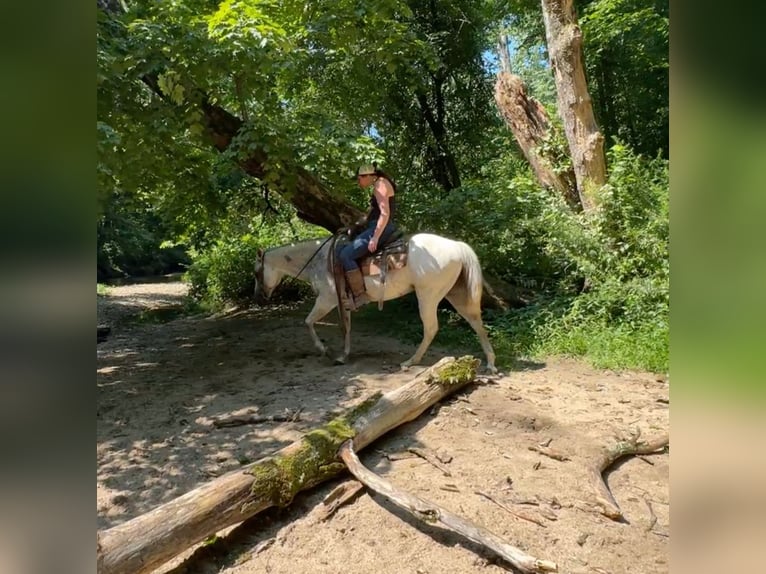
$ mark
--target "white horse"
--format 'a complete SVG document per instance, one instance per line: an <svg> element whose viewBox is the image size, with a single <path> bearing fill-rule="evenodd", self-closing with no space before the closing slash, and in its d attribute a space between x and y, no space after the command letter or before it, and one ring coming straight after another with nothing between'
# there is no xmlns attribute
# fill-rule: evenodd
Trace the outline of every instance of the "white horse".
<svg viewBox="0 0 766 574"><path fill-rule="evenodd" d="M365 276L366 290L372 301L396 299L414 290L418 300L420 317L423 325L423 338L414 355L400 365L404 369L419 363L438 331L437 305L445 297L476 332L486 357L488 371L496 373L494 352L481 319L481 303L483 279L478 257L469 245L433 234L421 233L409 237L407 265L401 269L389 269L385 283L382 287L379 276ZM305 320L316 348L325 356L329 352L316 333L314 324L339 305L334 279L329 270L328 259L332 242L316 239L260 251L256 265L256 291L262 290L267 299L286 275L309 282L317 295L313 308ZM345 335L343 355L335 361L343 364L350 354L351 311L341 309Z"/></svg>

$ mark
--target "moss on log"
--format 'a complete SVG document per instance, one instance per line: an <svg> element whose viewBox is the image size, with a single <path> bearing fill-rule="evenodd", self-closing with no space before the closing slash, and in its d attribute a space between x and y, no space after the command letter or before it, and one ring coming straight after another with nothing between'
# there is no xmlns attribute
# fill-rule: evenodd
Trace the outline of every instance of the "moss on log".
<svg viewBox="0 0 766 574"><path fill-rule="evenodd" d="M140 516L98 533L97 540L97 570L99 574L144 574L150 572L186 549L227 527L241 522L270 507L288 505L297 493L312 487L337 475L345 468L338 455L339 448L347 439L353 439L354 449L360 450L390 430L417 417L436 402L475 380L479 360L466 355L458 359L447 357L418 375L410 382L385 394L378 393L273 455L255 462L243 469L228 473Z"/></svg>

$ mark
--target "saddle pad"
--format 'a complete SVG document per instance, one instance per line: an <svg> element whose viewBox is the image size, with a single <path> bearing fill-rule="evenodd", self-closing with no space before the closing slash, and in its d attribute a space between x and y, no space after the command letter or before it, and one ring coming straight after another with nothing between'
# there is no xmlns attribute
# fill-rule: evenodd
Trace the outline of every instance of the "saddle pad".
<svg viewBox="0 0 766 574"><path fill-rule="evenodd" d="M373 276L380 275L381 271L382 257L380 254L363 259L360 264L363 275L368 276ZM406 266L407 258L407 252L403 253L386 254L388 271L396 269L400 269Z"/></svg>

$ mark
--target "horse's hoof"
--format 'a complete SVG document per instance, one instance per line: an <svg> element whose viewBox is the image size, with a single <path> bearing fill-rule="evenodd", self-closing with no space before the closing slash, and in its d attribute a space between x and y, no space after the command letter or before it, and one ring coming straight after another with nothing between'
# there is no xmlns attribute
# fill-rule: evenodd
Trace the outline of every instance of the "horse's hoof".
<svg viewBox="0 0 766 574"><path fill-rule="evenodd" d="M337 366L340 365L344 365L346 362L346 358L344 357L337 357L333 360L333 364Z"/></svg>
<svg viewBox="0 0 766 574"><path fill-rule="evenodd" d="M400 363L400 367L402 371L408 371L410 368L411 367L411 363L404 362L406 363Z"/></svg>

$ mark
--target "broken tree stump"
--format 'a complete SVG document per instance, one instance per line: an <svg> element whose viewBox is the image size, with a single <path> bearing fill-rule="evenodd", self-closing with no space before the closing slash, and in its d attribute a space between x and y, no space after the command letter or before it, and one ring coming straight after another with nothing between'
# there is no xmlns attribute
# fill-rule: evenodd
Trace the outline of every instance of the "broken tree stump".
<svg viewBox="0 0 766 574"><path fill-rule="evenodd" d="M458 358L446 357L419 374L410 382L388 393L374 395L322 427L308 433L304 437L270 456L222 476L131 520L97 533L97 574L142 574L152 571L184 550L227 527L241 522L270 507L288 505L297 493L315 486L339 474L345 467L338 457L338 449L347 439L352 439L356 449L361 449L392 429L416 418L433 404L475 380L479 360L469 356Z"/></svg>

